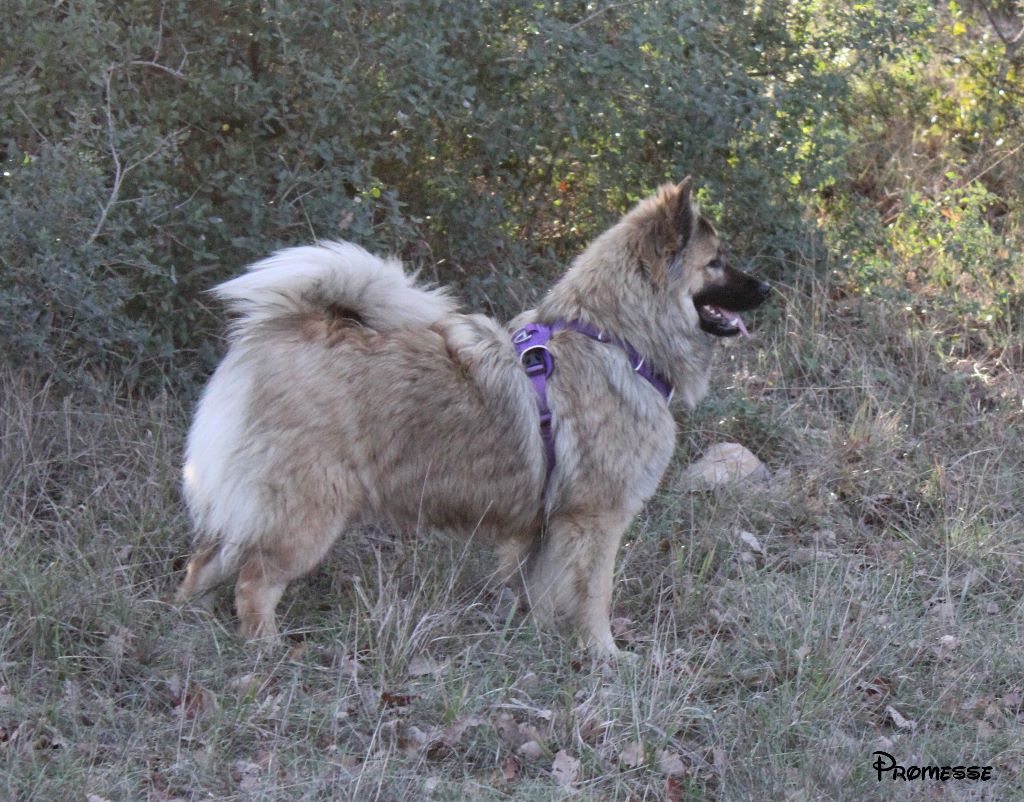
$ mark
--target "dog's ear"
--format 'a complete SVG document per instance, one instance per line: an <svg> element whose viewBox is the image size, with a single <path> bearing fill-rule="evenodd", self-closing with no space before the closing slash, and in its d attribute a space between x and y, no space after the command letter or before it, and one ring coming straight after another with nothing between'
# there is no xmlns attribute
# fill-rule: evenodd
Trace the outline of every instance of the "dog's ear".
<svg viewBox="0 0 1024 802"><path fill-rule="evenodd" d="M679 255L683 252L693 235L700 214L694 203L692 189L692 178L688 177L678 184L667 184L662 186L654 197L642 204L635 222L639 229L638 254L648 276L658 286L665 286Z"/></svg>
<svg viewBox="0 0 1024 802"><path fill-rule="evenodd" d="M699 212L693 198L693 181L692 176L686 176L675 188L675 198L673 214L673 219L679 239L679 249L685 248L691 238Z"/></svg>
<svg viewBox="0 0 1024 802"><path fill-rule="evenodd" d="M667 268L667 276L670 281L676 281L682 277L683 253L692 238L700 216L698 207L693 197L693 181L692 176L686 176L674 189L675 194L672 211L672 220L675 239L673 254Z"/></svg>

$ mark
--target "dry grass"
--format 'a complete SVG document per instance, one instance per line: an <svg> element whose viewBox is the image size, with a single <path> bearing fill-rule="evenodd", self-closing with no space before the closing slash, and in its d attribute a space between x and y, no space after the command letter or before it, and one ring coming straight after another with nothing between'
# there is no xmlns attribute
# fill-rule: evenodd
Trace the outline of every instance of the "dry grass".
<svg viewBox="0 0 1024 802"><path fill-rule="evenodd" d="M631 532L620 559L615 615L618 637L639 659L616 666L594 665L568 640L536 629L478 585L487 555L429 535L408 543L376 530L342 544L329 565L287 593L281 621L292 628L289 648L263 654L236 640L228 598L210 615L168 605L191 536L177 493L177 467L187 415L173 399L137 404L82 402L7 375L2 380L0 595L0 795L19 800L372 799L817 800L1022 798L1024 757L1024 606L1024 411L1020 376L984 356L955 353L944 334L900 309L845 299L832 286L787 287L755 340L723 348L713 399L684 425L677 466ZM679 486L678 472L704 445L737 439L759 454L774 472L772 482L693 495ZM905 764L991 764L991 782L878 783L870 764L877 748ZM736 534L753 533L760 550Z"/></svg>

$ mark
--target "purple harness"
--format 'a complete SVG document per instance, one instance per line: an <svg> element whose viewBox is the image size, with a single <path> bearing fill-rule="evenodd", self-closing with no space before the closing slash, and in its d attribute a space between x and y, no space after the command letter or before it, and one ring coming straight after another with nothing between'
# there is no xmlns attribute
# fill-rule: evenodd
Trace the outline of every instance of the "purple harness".
<svg viewBox="0 0 1024 802"><path fill-rule="evenodd" d="M547 398L547 381L554 371L554 359L547 346L552 336L560 330L572 330L603 343L610 343L625 351L633 370L652 385L667 401L671 401L674 390L666 379L646 365L644 359L628 342L603 332L583 322L558 320L551 324L531 323L514 332L512 338L513 345L536 393L541 435L545 448L547 460L547 478L551 476L555 463L555 452L552 425L552 417Z"/></svg>

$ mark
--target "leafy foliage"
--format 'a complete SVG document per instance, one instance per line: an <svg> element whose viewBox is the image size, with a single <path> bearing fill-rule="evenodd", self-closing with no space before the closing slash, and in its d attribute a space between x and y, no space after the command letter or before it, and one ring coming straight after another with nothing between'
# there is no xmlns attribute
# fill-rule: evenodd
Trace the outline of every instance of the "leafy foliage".
<svg viewBox="0 0 1024 802"><path fill-rule="evenodd" d="M990 351L1024 331L1024 283L1019 254L1024 222L1020 200L1024 190L1024 171L1020 170L1024 114L1024 82L1019 53L1005 33L1005 25L1024 33L1024 20L1011 4L980 4L971 11L952 1L931 23L913 47L886 61L879 70L853 83L849 107L839 110L839 119L852 136L844 179L822 196L819 210L822 227L844 270L846 288L853 293L914 308L932 329L951 331L954 350Z"/></svg>
<svg viewBox="0 0 1024 802"><path fill-rule="evenodd" d="M2 151L0 325L17 358L66 376L111 376L132 385L187 380L207 369L214 355L203 348L209 328L202 291L277 246L337 236L398 254L439 280L455 282L471 305L506 315L523 308L581 246L628 204L660 182L695 173L737 250L779 275L795 253L806 250L805 195L839 176L850 138L830 111L849 97L852 76L908 49L923 29L924 12L908 0L887 0L850 7L834 3L646 2L600 6L578 2L340 3L82 2L68 5L16 0L0 34Z"/></svg>

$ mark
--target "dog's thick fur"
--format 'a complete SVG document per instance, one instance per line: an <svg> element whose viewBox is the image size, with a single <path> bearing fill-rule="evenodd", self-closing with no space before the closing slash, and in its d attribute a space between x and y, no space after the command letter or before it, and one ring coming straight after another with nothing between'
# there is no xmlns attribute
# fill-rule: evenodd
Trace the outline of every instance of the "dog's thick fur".
<svg viewBox="0 0 1024 802"><path fill-rule="evenodd" d="M722 263L717 234L694 206L688 181L663 187L590 245L537 307L503 328L484 316L459 314L445 291L419 288L397 262L381 260L348 243L331 243L282 251L214 290L236 315L228 353L207 385L189 435L184 473L185 496L197 530L197 546L178 594L182 600L205 594L233 576L242 633L253 638L276 636L275 609L287 583L317 566L338 536L358 521L377 520L408 531L424 527L465 532L495 545L502 579L520 578L532 609L543 618L569 620L598 652L615 652L609 621L614 562L622 534L661 479L674 448L675 424L667 402L655 388L633 371L624 350L569 330L558 332L548 344L556 365L548 386L557 460L546 489L546 462L534 392L513 350L508 332L528 321L579 320L627 341L675 386L675 398L692 408L707 391L713 334L736 333L717 311L753 308L763 299L767 287Z"/></svg>

